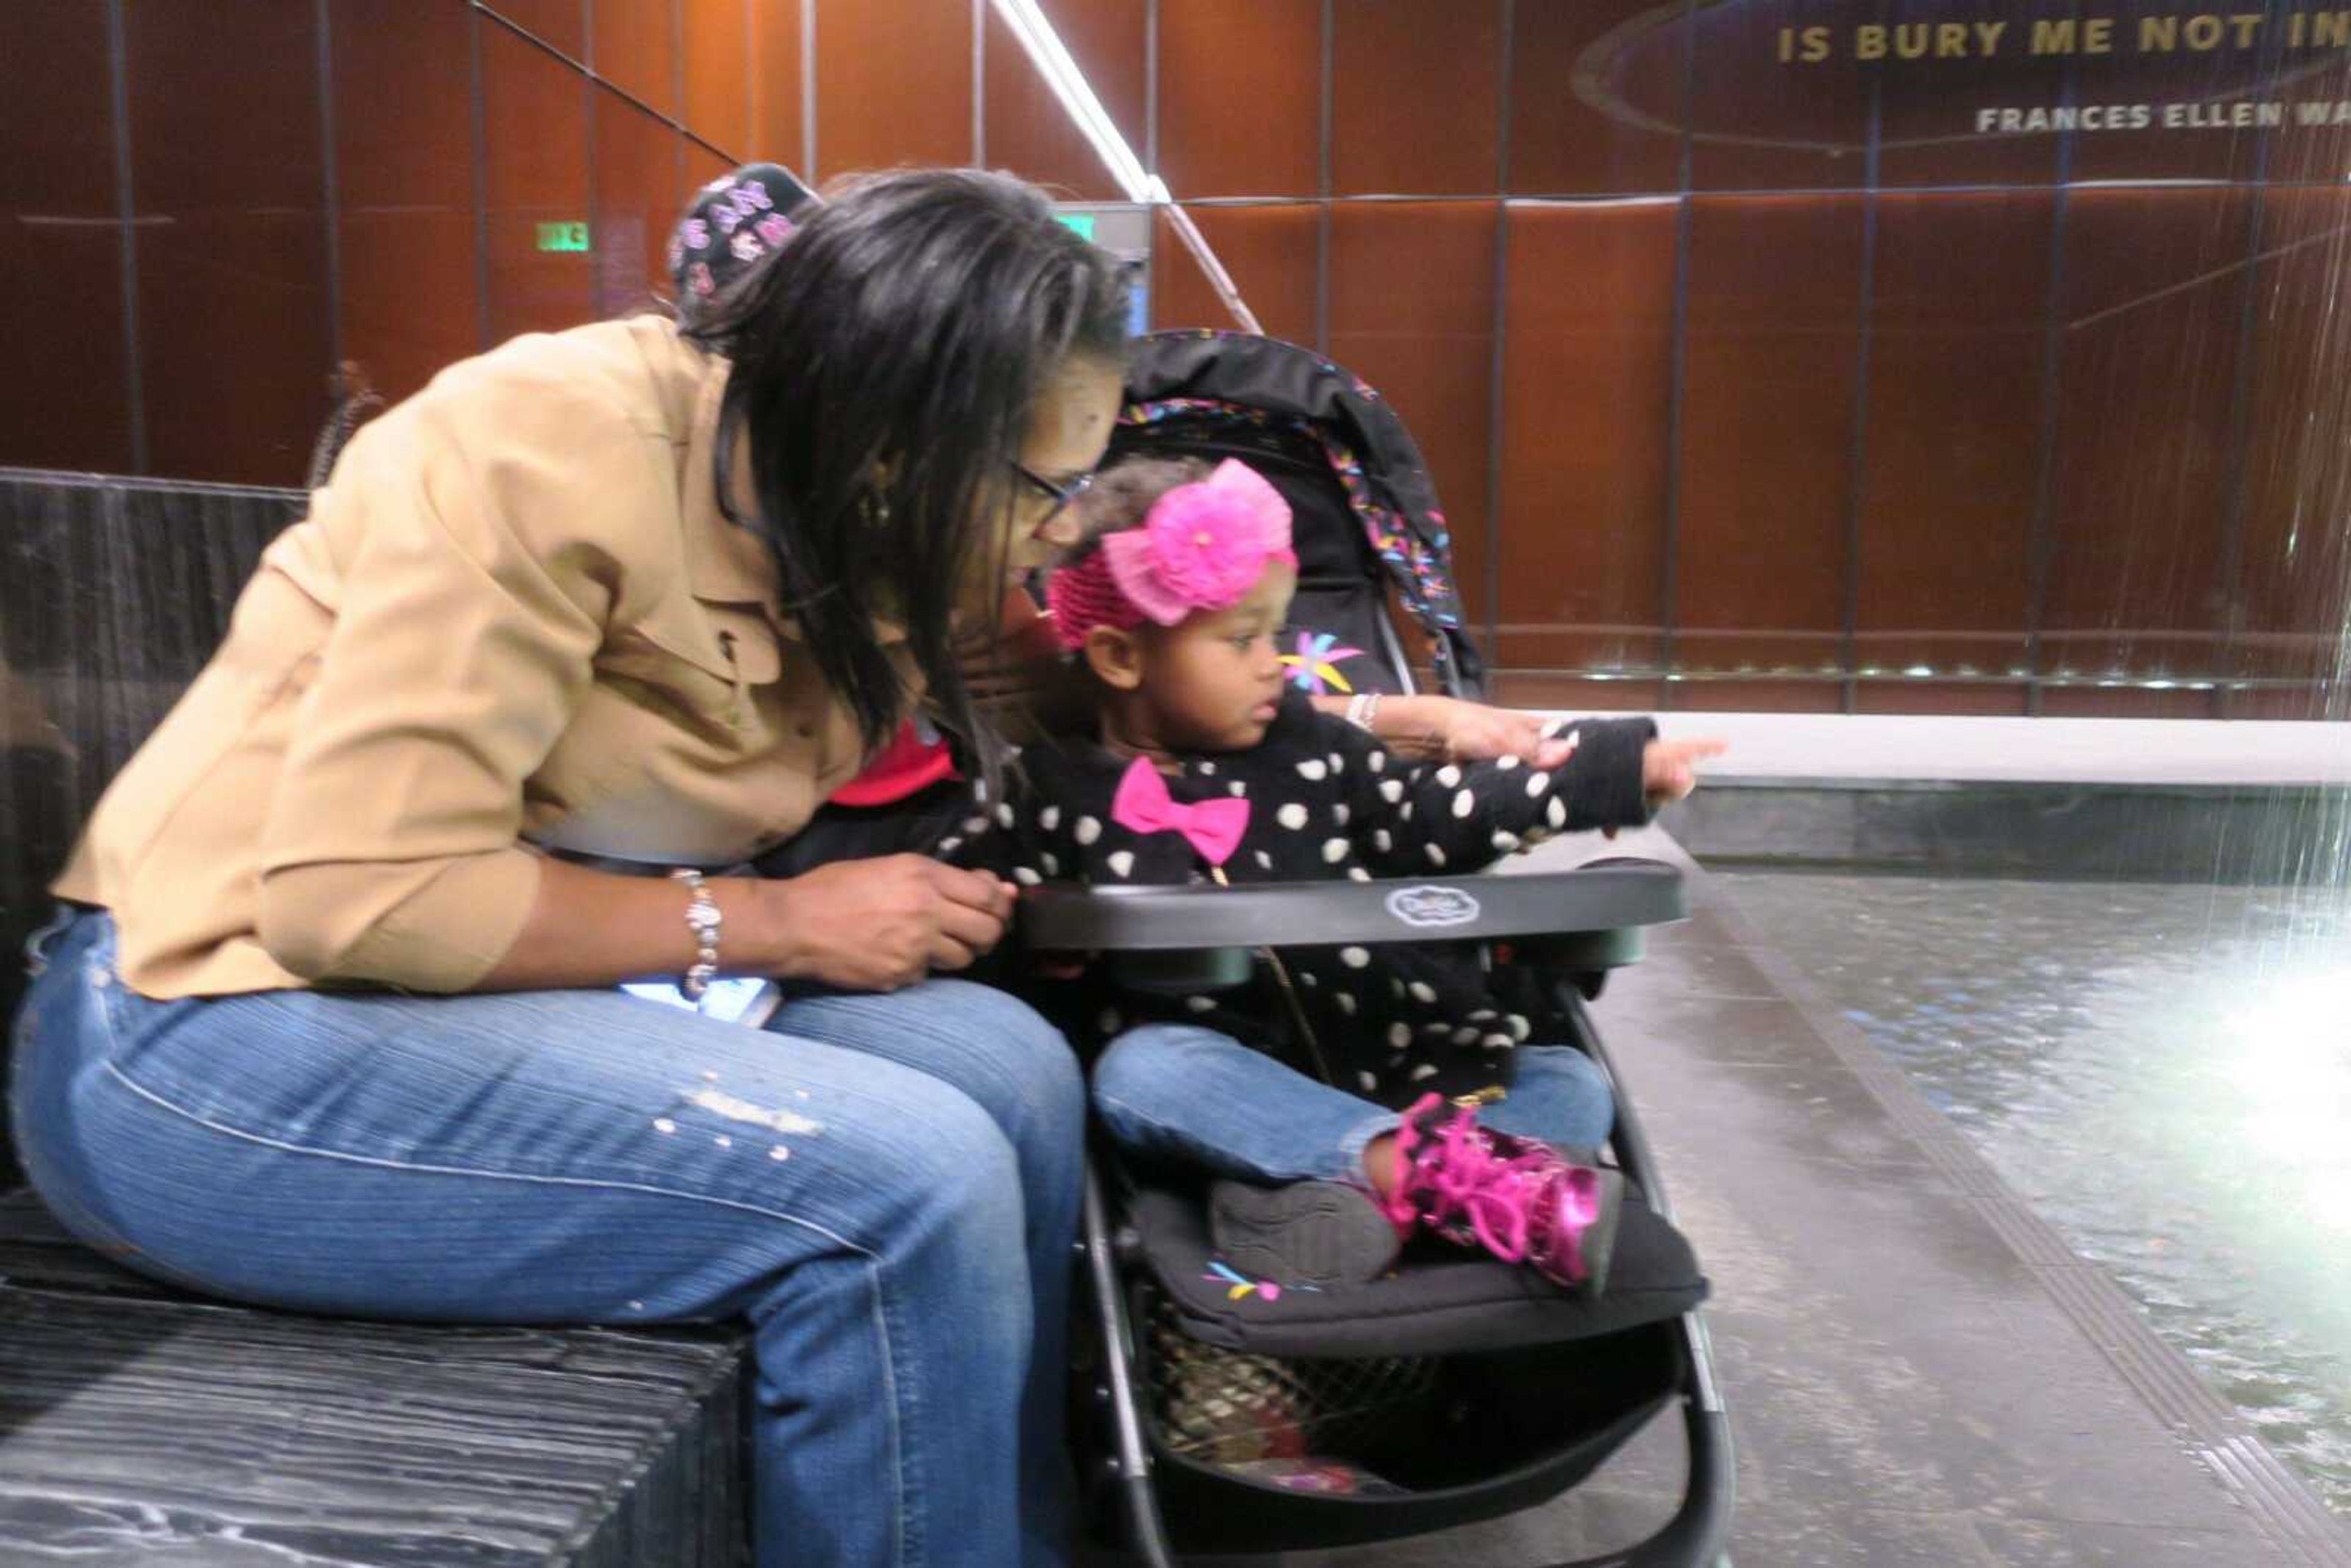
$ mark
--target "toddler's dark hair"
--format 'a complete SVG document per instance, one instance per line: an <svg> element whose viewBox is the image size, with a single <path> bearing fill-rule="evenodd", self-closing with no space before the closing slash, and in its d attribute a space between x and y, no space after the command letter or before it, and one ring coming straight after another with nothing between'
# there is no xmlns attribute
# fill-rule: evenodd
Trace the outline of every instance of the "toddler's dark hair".
<svg viewBox="0 0 2351 1568"><path fill-rule="evenodd" d="M1098 472L1092 484L1075 504L1081 532L1080 541L1066 553L1062 565L1076 565L1098 551L1104 536L1141 527L1152 506L1167 492L1181 486L1207 479L1213 465L1197 457L1160 457L1136 455L1121 457Z"/></svg>

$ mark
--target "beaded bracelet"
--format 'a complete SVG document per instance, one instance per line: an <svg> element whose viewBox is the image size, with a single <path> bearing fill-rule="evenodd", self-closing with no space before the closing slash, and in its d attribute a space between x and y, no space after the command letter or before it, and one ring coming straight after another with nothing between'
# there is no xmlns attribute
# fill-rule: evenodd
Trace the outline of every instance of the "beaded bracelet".
<svg viewBox="0 0 2351 1568"><path fill-rule="evenodd" d="M684 883L690 899L684 918L696 943L695 960L684 973L679 988L688 1000L699 1001L718 974L719 945L724 917L700 871L681 868L671 873L673 878Z"/></svg>

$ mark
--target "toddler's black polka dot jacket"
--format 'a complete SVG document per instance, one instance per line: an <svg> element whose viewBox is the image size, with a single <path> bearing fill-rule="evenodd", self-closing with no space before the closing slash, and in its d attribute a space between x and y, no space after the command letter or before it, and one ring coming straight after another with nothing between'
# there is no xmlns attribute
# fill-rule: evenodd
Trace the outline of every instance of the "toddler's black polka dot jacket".
<svg viewBox="0 0 2351 1568"><path fill-rule="evenodd" d="M1192 756L1162 782L1177 806L1235 797L1249 803L1247 831L1222 868L1231 884L1464 874L1552 833L1636 825L1648 820L1642 781L1642 751L1657 731L1649 719L1579 721L1562 731L1576 744L1570 759L1550 771L1506 761L1469 765L1406 764L1363 730L1321 712L1293 690L1260 745L1248 751ZM1044 985L1040 1001L1089 1057L1120 1031L1148 1020L1190 1022L1222 1031L1367 1098L1401 1107L1428 1090L1455 1094L1509 1081L1510 1050L1521 1041L1565 1039L1531 987L1497 986L1470 943L1334 946L1308 943L1280 949L1289 988L1262 956L1249 985L1213 994L1163 996L1118 987L1102 963L1077 979ZM998 873L1026 886L1056 881L1101 885L1180 885L1210 879L1209 866L1179 831L1135 831L1113 820L1113 802L1129 762L1088 738L1032 744L1021 753L1001 801L980 798L936 847L942 859Z"/></svg>

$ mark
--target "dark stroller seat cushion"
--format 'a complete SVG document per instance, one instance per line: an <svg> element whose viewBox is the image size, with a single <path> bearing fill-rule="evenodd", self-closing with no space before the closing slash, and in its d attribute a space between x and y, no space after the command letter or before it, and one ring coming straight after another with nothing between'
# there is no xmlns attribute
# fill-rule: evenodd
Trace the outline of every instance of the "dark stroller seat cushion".
<svg viewBox="0 0 2351 1568"><path fill-rule="evenodd" d="M1592 1301L1571 1298L1526 1269L1468 1257L1437 1243L1410 1248L1395 1274L1348 1291L1266 1288L1221 1263L1209 1239L1205 1210L1195 1195L1149 1187L1134 1194L1128 1210L1150 1271L1175 1308L1185 1332L1206 1343L1270 1355L1317 1356L1446 1354L1547 1344L1594 1337L1673 1318L1700 1304L1709 1289L1687 1241L1635 1191L1627 1194L1605 1292Z"/></svg>

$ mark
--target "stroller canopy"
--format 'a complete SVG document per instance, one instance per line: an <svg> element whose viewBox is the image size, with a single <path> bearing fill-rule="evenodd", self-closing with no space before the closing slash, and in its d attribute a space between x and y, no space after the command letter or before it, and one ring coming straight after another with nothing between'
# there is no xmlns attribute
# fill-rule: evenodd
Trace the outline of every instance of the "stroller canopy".
<svg viewBox="0 0 2351 1568"><path fill-rule="evenodd" d="M1282 340L1232 332L1195 329L1155 333L1139 340L1127 375L1125 409L1112 449L1122 452L1231 447L1311 456L1336 479L1369 553L1429 638L1435 664L1474 690L1482 663L1464 632L1452 570L1449 529L1422 455L1401 419L1374 388L1343 368L1310 350ZM1333 554L1333 542L1311 537L1322 521L1318 509L1299 509L1299 548L1306 576Z"/></svg>

